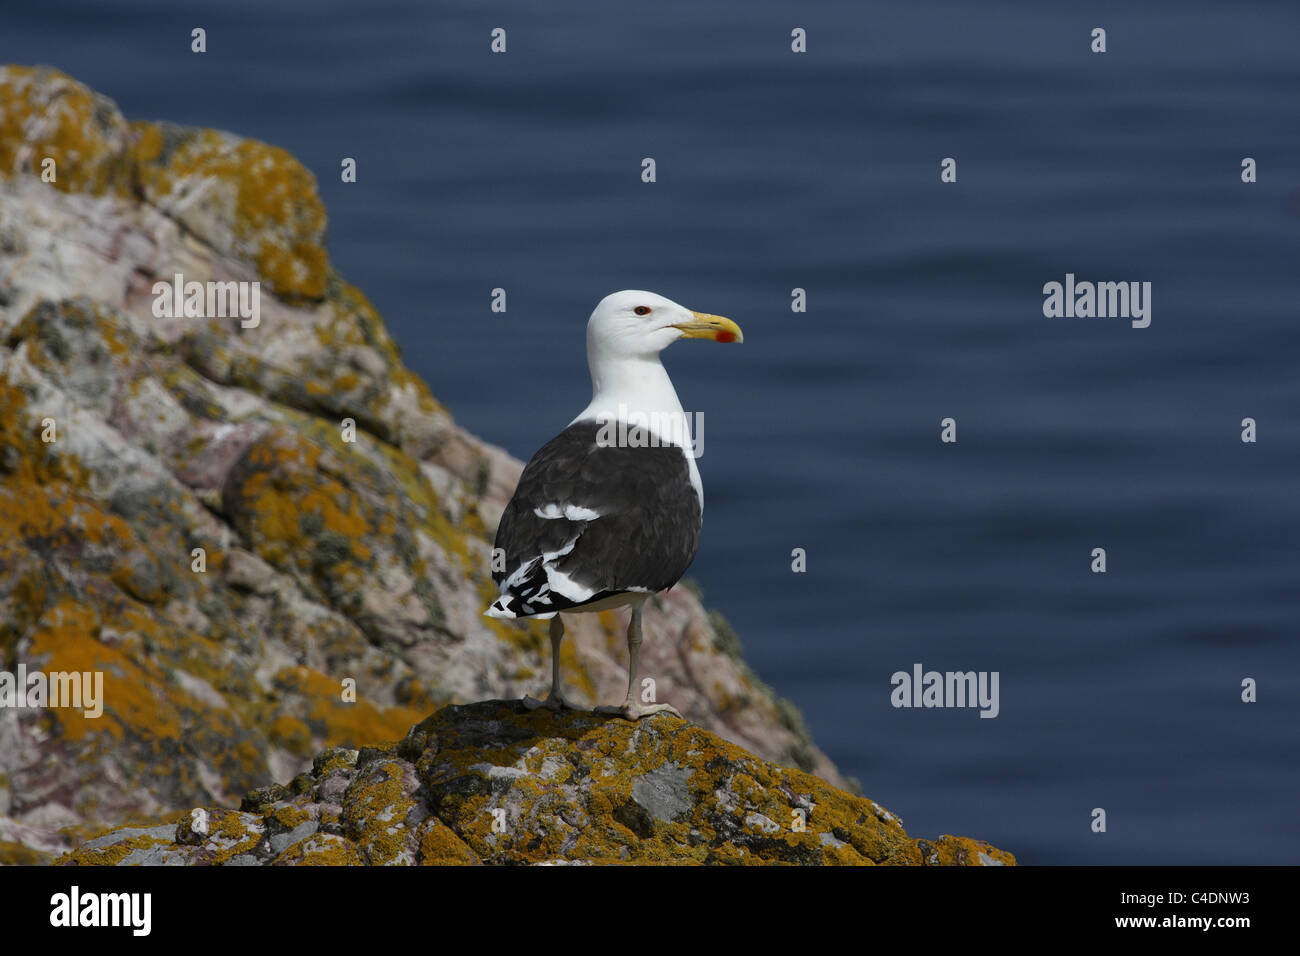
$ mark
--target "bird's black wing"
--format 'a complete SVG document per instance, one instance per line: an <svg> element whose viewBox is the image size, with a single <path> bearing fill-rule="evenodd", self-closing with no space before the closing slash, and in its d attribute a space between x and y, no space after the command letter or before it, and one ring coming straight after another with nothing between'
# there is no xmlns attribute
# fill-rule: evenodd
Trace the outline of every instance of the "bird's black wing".
<svg viewBox="0 0 1300 956"><path fill-rule="evenodd" d="M695 557L700 535L701 509L683 449L674 444L651 445L652 436L643 429L626 426L623 433L592 420L573 424L543 446L528 463L501 520L495 543L505 561L495 561L493 577L503 593L491 609L512 617L562 610L628 591L660 591L676 583Z"/></svg>

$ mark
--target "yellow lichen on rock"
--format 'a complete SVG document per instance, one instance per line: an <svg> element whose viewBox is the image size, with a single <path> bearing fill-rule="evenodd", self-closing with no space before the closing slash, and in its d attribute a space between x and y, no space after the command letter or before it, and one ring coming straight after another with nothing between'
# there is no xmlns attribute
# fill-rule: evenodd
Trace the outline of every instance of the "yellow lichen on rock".
<svg viewBox="0 0 1300 956"><path fill-rule="evenodd" d="M575 863L825 865L1015 865L1013 856L979 841L945 836L935 841L912 839L895 816L868 799L845 793L808 774L766 762L700 728L664 714L635 723L585 714L527 711L518 702L492 701L443 709L411 728L399 743L357 751L333 750L319 755L311 774L246 796L240 820L242 862L283 865L341 863L441 865ZM166 853L172 862L207 864L219 861L182 834ZM90 852L103 853L112 836L97 838ZM139 836L127 828L123 841Z"/></svg>
<svg viewBox="0 0 1300 956"><path fill-rule="evenodd" d="M281 669L274 678L275 686L288 697L306 702L306 713L299 718L313 733L316 738L329 741L332 745L352 747L372 745L397 738L423 712L406 706L378 708L362 695L353 700L345 699L342 682L305 667Z"/></svg>
<svg viewBox="0 0 1300 956"><path fill-rule="evenodd" d="M370 865L415 864L418 839L412 828L413 817L417 816L417 803L412 797L414 774L409 764L394 758L377 760L364 767L344 795L341 822L344 836L354 842L363 859Z"/></svg>
<svg viewBox="0 0 1300 956"><path fill-rule="evenodd" d="M28 175L61 191L100 194L107 191L128 193L132 180L129 127L110 101L57 70L46 67L0 66L0 175Z"/></svg>
<svg viewBox="0 0 1300 956"><path fill-rule="evenodd" d="M917 840L918 850L925 865L953 866L978 865L1016 865L1014 856L983 841L968 838L943 835L937 841Z"/></svg>
<svg viewBox="0 0 1300 956"><path fill-rule="evenodd" d="M324 246L326 218L313 175L284 149L210 130L201 130L138 121L130 124L136 144L132 154L136 182L146 200L179 219L201 238L251 263L276 294L292 300L319 300L325 296L329 259Z"/></svg>
<svg viewBox="0 0 1300 956"><path fill-rule="evenodd" d="M336 834L320 833L293 844L270 863L276 866L359 866L365 863L355 845Z"/></svg>
<svg viewBox="0 0 1300 956"><path fill-rule="evenodd" d="M457 865L480 865L481 862L469 847L448 827L435 817L430 817L420 826L417 836L419 843L419 861L421 865L430 866Z"/></svg>

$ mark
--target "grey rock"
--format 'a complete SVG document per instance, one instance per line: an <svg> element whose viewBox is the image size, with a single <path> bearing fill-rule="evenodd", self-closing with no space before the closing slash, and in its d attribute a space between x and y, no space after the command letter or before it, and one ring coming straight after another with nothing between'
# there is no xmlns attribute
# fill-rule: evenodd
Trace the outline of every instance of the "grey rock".
<svg viewBox="0 0 1300 956"><path fill-rule="evenodd" d="M647 774L636 779L632 787L633 799L655 819L664 822L672 822L689 811L692 805L688 780L690 771L669 761Z"/></svg>
<svg viewBox="0 0 1300 956"><path fill-rule="evenodd" d="M139 838L152 838L170 843L175 842L176 828L174 824L147 827L129 827L118 829L91 840L82 845L82 850L97 850L129 840Z"/></svg>
<svg viewBox="0 0 1300 956"><path fill-rule="evenodd" d="M315 834L319 828L319 823L309 820L302 823L289 832L277 834L270 837L269 843L272 853L277 855L294 844Z"/></svg>

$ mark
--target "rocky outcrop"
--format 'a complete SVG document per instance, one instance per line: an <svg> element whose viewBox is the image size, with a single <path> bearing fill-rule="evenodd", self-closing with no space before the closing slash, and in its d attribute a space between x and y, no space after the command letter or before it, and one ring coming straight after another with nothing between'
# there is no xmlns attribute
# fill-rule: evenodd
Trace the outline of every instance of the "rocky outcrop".
<svg viewBox="0 0 1300 956"><path fill-rule="evenodd" d="M527 711L515 700L446 707L411 729L399 743L378 747L328 750L317 757L309 774L247 794L239 810L193 809L162 825L120 828L85 843L59 862L72 865L449 865L577 863L920 865L1014 865L1013 857L982 842L947 836L931 841L909 838L899 818L874 802L834 788L815 776L760 760L704 729L663 714L636 723L588 715Z"/></svg>
<svg viewBox="0 0 1300 956"><path fill-rule="evenodd" d="M99 672L104 675L103 715L91 718L77 708L0 707L0 862L46 861L105 826L237 802L239 794L275 780L299 779L322 747L363 748L396 738L440 705L545 690L549 649L542 626L488 619L490 539L521 463L462 430L409 369L372 306L332 268L325 250L325 216L311 173L283 150L222 133L124 119L112 102L53 69L0 68L0 671ZM846 783L805 733L796 711L750 673L728 628L681 585L647 606L641 669L693 723L762 758ZM620 700L625 688L623 619L611 612L572 618L564 662L569 689L582 704ZM246 329L237 318L158 316L154 286L179 274L186 282L261 282L260 322ZM447 810L447 827L480 859L504 859Z"/></svg>

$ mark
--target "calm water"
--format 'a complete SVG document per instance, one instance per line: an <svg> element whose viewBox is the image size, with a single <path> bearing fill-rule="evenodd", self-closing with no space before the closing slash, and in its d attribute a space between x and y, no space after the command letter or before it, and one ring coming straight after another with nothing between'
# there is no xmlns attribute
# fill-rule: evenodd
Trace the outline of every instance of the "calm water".
<svg viewBox="0 0 1300 956"><path fill-rule="evenodd" d="M612 290L642 287L738 320L747 334L741 349L680 342L665 355L686 407L705 412L706 532L692 575L735 625L758 672L802 707L821 747L920 836L948 832L981 836L1033 863L1296 863L1300 850L1296 620L1300 608L1297 264L1300 245L1300 6L1278 3L1103 3L1078 14L1040 4L921 3L906 5L663 2L635 11L600 5L262 2L195 13L165 2L7 5L0 60L54 64L115 99L127 115L224 128L287 147L317 173L330 214L333 261L378 305L411 365L469 429L525 458L588 401L583 325L595 301ZM1001 672L1001 714L891 708L889 676L912 667ZM1153 282L1152 324L1043 317L1041 287L1065 276ZM488 55L488 32L506 27L510 52ZM208 54L188 53L190 27L208 29ZM340 157L358 158L359 183L339 183ZM939 183L939 159L958 158L958 184ZM810 53L789 53L791 27L807 28ZM1110 53L1089 53L1091 27L1107 28ZM940 418L958 419L958 444L938 442ZM1238 701L1244 676L1260 680L1258 704ZM1259 161L1259 183L1240 183L1241 157ZM1089 574L1090 551L1107 548L1109 573ZM509 290L508 314L487 309L495 286ZM1239 421L1257 419L1260 442L1241 444ZM788 310L794 286L808 289L808 314ZM1108 833L1089 832L1091 808L1108 810ZM639 182L642 157L657 159L658 183ZM808 549L808 573L790 572L792 548Z"/></svg>

